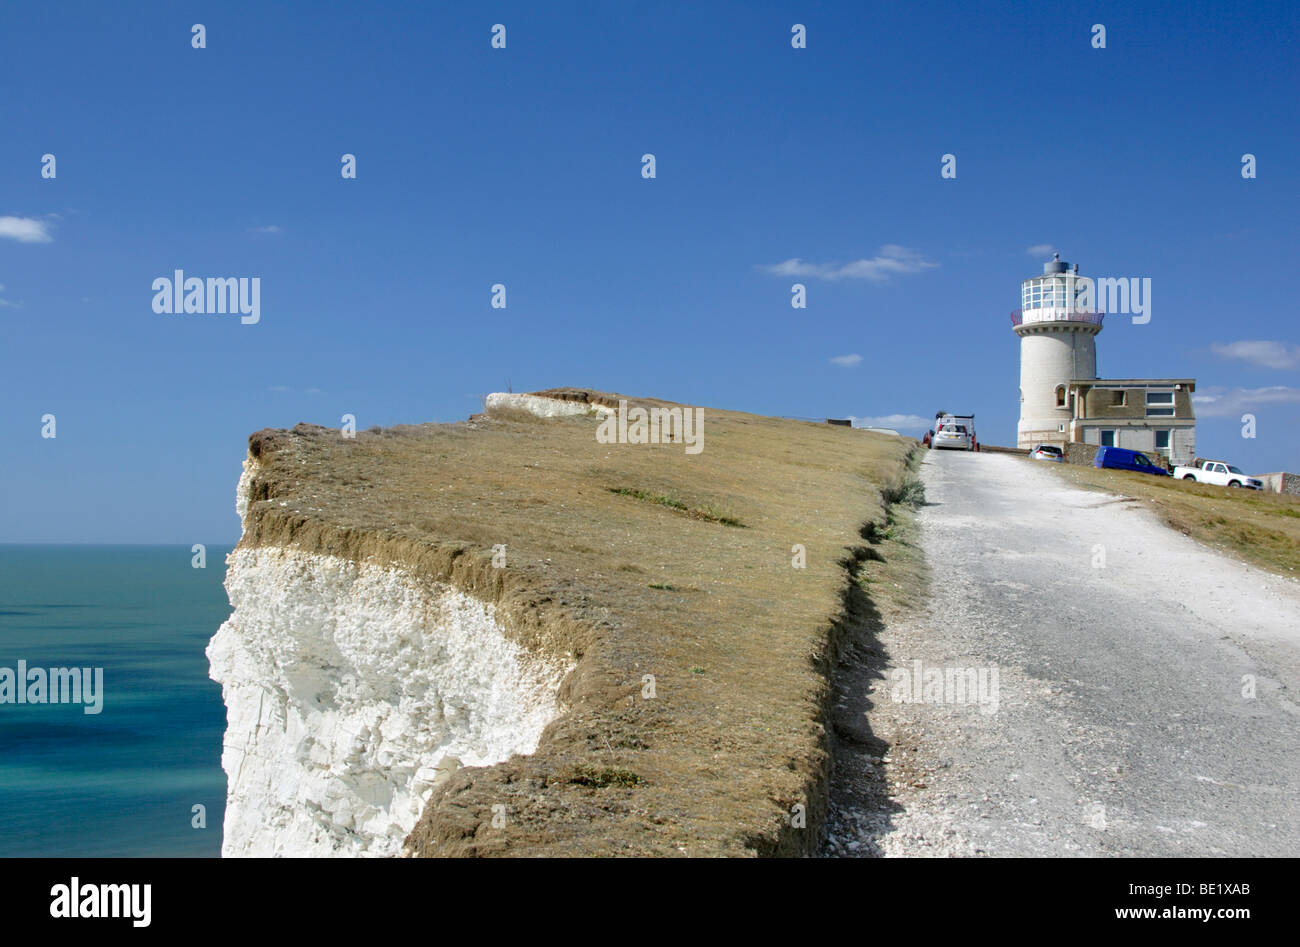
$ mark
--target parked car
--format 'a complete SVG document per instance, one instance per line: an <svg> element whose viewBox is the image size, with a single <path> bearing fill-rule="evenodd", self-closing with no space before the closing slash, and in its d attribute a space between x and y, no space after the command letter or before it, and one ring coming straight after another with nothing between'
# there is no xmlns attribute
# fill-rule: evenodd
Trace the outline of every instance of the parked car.
<svg viewBox="0 0 1300 947"><path fill-rule="evenodd" d="M936 416L936 426L931 446L978 451L979 447L973 415L964 416L942 413ZM946 433L964 435L964 439L947 437L940 444L940 435Z"/></svg>
<svg viewBox="0 0 1300 947"><path fill-rule="evenodd" d="M973 439L967 427L961 424L953 423L941 423L933 436L931 446L935 448L969 450L973 448Z"/></svg>
<svg viewBox="0 0 1300 947"><path fill-rule="evenodd" d="M1030 453L1030 458L1057 462L1065 462L1065 457L1064 452L1061 448L1051 445L1037 445Z"/></svg>
<svg viewBox="0 0 1300 947"><path fill-rule="evenodd" d="M1173 474L1175 478L1231 487L1243 487L1259 490L1263 488L1262 480L1248 476L1236 466L1216 461L1202 461L1200 465L1191 467L1183 466L1175 466Z"/></svg>
<svg viewBox="0 0 1300 947"><path fill-rule="evenodd" d="M1098 468L1129 470L1161 476L1170 476L1169 472L1151 461L1145 454L1131 449L1103 446L1098 449L1093 465Z"/></svg>

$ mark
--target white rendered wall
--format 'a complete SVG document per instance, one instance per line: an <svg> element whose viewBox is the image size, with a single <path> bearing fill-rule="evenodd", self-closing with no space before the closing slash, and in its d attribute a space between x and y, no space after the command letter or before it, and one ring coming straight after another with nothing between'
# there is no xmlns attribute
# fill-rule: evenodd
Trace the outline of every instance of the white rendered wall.
<svg viewBox="0 0 1300 947"><path fill-rule="evenodd" d="M1117 430L1116 441L1116 446L1143 452L1148 454L1155 451L1155 435L1154 430L1141 427L1124 427Z"/></svg>
<svg viewBox="0 0 1300 947"><path fill-rule="evenodd" d="M1022 399L1018 431L1018 446L1034 446L1027 441L1043 438L1046 431L1056 433L1061 425L1066 425L1066 432L1058 435L1061 440L1067 439L1071 414L1068 403L1058 408L1056 401L1056 389L1074 379L1096 378L1096 358L1095 337L1094 333L1059 329L1023 333L1021 340L1021 366L1020 389Z"/></svg>

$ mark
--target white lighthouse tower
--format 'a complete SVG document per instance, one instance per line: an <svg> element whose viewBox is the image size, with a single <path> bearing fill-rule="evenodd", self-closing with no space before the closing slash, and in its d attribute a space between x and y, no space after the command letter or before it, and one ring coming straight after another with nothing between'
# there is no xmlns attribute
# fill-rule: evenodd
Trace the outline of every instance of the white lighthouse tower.
<svg viewBox="0 0 1300 947"><path fill-rule="evenodd" d="M1077 263L1073 269L1056 254L1053 260L1045 264L1043 274L1022 281L1022 307L1011 315L1015 332L1021 339L1020 412L1017 433L1017 447L1030 448L1042 443L1063 445L1070 440L1071 405L1069 384L1073 380L1097 379L1095 339L1102 327L1102 313L1092 311L1090 286L1085 291L1086 280L1079 277Z"/></svg>

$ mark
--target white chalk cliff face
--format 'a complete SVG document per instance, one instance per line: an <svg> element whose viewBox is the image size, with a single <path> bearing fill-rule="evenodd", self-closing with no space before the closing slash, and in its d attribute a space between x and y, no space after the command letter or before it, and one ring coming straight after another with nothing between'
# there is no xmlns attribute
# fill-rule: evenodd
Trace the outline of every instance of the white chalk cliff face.
<svg viewBox="0 0 1300 947"><path fill-rule="evenodd" d="M556 691L567 668L537 659L505 637L491 607L448 586L424 583L401 571L288 548L238 549L229 556L226 587L234 611L207 646L211 677L221 684L228 717L222 760L228 779L223 856L396 856L434 786L461 766L482 766L534 751L544 726L557 714ZM236 507L244 515L252 469L247 463Z"/></svg>
<svg viewBox="0 0 1300 947"><path fill-rule="evenodd" d="M505 409L523 410L542 418L597 415L602 416L614 413L614 409L605 405L561 400L552 398L526 394L496 392L486 395L486 409L489 414L496 410Z"/></svg>

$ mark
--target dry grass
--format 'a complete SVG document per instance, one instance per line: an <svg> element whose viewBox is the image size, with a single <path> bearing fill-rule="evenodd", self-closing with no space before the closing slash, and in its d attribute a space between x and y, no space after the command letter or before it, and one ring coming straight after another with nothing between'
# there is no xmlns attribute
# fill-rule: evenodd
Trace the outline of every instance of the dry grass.
<svg viewBox="0 0 1300 947"><path fill-rule="evenodd" d="M1212 547L1252 564L1282 575L1296 577L1300 569L1300 497L1216 486L1137 473L1075 465L1040 464L1058 471L1060 475L1081 486L1137 498L1152 509L1171 527Z"/></svg>
<svg viewBox="0 0 1300 947"><path fill-rule="evenodd" d="M579 662L561 690L568 711L548 728L536 754L487 768L463 770L432 798L410 841L416 854L793 854L812 851L825 809L830 759L825 726L830 672L844 633L869 604L864 588L884 599L903 594L920 563L919 555L879 590L870 583L880 557L868 540L883 542L890 529L881 495L915 498L915 488L903 487L905 460L915 441L833 426L706 410L704 453L687 456L682 445L602 445L595 441L595 419L475 418L464 424L391 428L343 439L336 431L307 426L255 435L249 449L261 461L245 545L284 544L398 565L431 580L449 581L496 605L508 632L530 648L569 654ZM807 828L791 828L789 814L797 803L807 807ZM491 569L492 546L506 545L507 568ZM507 806L507 828L492 828L493 805ZM806 568L791 567L796 543L806 549ZM654 678L655 699L642 697L648 674Z"/></svg>

